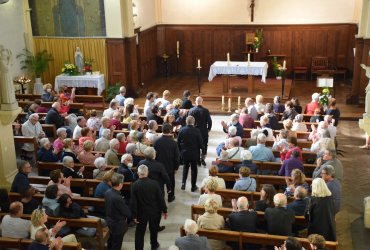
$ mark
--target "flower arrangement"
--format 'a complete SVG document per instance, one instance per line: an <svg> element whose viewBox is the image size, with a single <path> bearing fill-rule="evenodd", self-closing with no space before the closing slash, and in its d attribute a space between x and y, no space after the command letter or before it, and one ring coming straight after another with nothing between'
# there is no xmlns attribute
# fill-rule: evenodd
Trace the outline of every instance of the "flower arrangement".
<svg viewBox="0 0 370 250"><path fill-rule="evenodd" d="M263 29L256 29L256 34L254 38L254 41L253 46L256 51L258 51L258 50L262 44L263 42Z"/></svg>
<svg viewBox="0 0 370 250"><path fill-rule="evenodd" d="M65 66L61 69L62 73L70 75L78 75L78 71L77 67L73 64L68 62L65 62L64 65Z"/></svg>
<svg viewBox="0 0 370 250"><path fill-rule="evenodd" d="M84 62L84 68L85 72L92 72L92 65L94 61L93 59L86 59Z"/></svg>
<svg viewBox="0 0 370 250"><path fill-rule="evenodd" d="M272 60L273 69L275 77L280 77L281 75L281 70L280 70L282 67L282 65L278 63L277 58L275 55Z"/></svg>
<svg viewBox="0 0 370 250"><path fill-rule="evenodd" d="M323 87L322 94L319 98L319 102L324 108L328 106L329 102L330 97L331 99L330 92L329 88L325 87L324 89Z"/></svg>

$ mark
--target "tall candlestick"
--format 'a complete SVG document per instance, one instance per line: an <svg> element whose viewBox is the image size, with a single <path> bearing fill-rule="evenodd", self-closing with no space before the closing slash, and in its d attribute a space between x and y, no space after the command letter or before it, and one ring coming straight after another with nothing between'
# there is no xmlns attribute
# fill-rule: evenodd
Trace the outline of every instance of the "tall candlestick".
<svg viewBox="0 0 370 250"><path fill-rule="evenodd" d="M286 69L286 60L284 60L283 63L283 69Z"/></svg>
<svg viewBox="0 0 370 250"><path fill-rule="evenodd" d="M228 108L230 111L231 107L231 98L229 96L228 101Z"/></svg>
<svg viewBox="0 0 370 250"><path fill-rule="evenodd" d="M250 61L250 54L248 52L247 60L248 58L248 64Z"/></svg>
<svg viewBox="0 0 370 250"><path fill-rule="evenodd" d="M198 59L197 63L197 67L200 68L200 59Z"/></svg>
<svg viewBox="0 0 370 250"><path fill-rule="evenodd" d="M224 100L225 102L224 98L224 94L222 97L222 104L223 106L225 104Z"/></svg>
<svg viewBox="0 0 370 250"><path fill-rule="evenodd" d="M230 55L231 54L227 53L227 61L230 62Z"/></svg>
<svg viewBox="0 0 370 250"><path fill-rule="evenodd" d="M241 102L241 98L242 97L238 96L238 106L240 106Z"/></svg>

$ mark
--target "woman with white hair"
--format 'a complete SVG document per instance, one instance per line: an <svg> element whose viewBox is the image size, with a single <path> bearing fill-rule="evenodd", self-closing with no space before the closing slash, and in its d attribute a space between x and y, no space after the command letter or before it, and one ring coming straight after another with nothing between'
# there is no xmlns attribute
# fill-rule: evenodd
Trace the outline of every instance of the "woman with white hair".
<svg viewBox="0 0 370 250"><path fill-rule="evenodd" d="M322 129L317 132L316 139L312 145L311 146L311 151L314 152L318 153L322 152L326 150L335 150L335 143L333 139L331 139L328 129Z"/></svg>
<svg viewBox="0 0 370 250"><path fill-rule="evenodd" d="M108 171L106 170L107 166L105 158L101 157L97 157L94 162L96 169L93 170L93 178L96 179L102 179L104 175L104 174Z"/></svg>
<svg viewBox="0 0 370 250"><path fill-rule="evenodd" d="M242 145L242 139L241 137L236 135L237 133L237 128L234 126L229 126L228 129L228 137L230 137L225 140L225 147L228 148L229 146L230 141L236 139L239 141L239 145Z"/></svg>
<svg viewBox="0 0 370 250"><path fill-rule="evenodd" d="M197 249L208 250L212 250L212 249L206 237L197 235L198 227L197 223L194 220L188 219L185 220L184 228L186 235L187 236L182 237L178 237L175 242L175 244L178 248L179 249Z"/></svg>
<svg viewBox="0 0 370 250"><path fill-rule="evenodd" d="M247 167L250 169L250 173L253 174L257 174L258 170L257 171L257 166L252 160L252 153L248 150L242 150L241 153L241 159L242 163L237 167L235 167L235 172L239 172L239 168L242 167Z"/></svg>
<svg viewBox="0 0 370 250"><path fill-rule="evenodd" d="M312 101L310 103L306 104L305 110L304 113L309 115L313 115L315 110L315 109L319 108L320 110L321 106L319 103L319 99L320 95L319 93L313 93L312 96Z"/></svg>
<svg viewBox="0 0 370 250"><path fill-rule="evenodd" d="M59 160L57 154L58 156L59 151L56 149L53 150L51 147L51 144L48 138L43 138L40 140L40 144L41 148L38 150L37 159L38 161L45 162L58 162Z"/></svg>
<svg viewBox="0 0 370 250"><path fill-rule="evenodd" d="M101 135L100 133L100 138L95 141L95 150L101 152L106 152L109 148L109 142L111 138L111 130L109 129L103 129Z"/></svg>
<svg viewBox="0 0 370 250"><path fill-rule="evenodd" d="M307 132L308 130L306 124L303 123L303 115L301 114L297 114L299 115L296 115L293 122L293 126L291 130L293 131L300 132Z"/></svg>
<svg viewBox="0 0 370 250"><path fill-rule="evenodd" d="M332 194L327 186L325 182L322 178L315 178L312 182L312 195L305 213L305 216L308 221L308 234L319 234L323 236L326 240L331 241L336 241L335 215L335 209L334 200Z"/></svg>
<svg viewBox="0 0 370 250"><path fill-rule="evenodd" d="M53 148L58 150L58 152L62 152L64 147L63 145L63 141L67 136L66 128L62 127L56 130L58 131L56 131L58 138L54 141L53 146Z"/></svg>
<svg viewBox="0 0 370 250"><path fill-rule="evenodd" d="M266 140L272 141L273 140L274 140L273 132L271 128L269 126L269 119L267 115L264 115L260 117L260 126L263 132L263 130L266 130L267 131Z"/></svg>
<svg viewBox="0 0 370 250"><path fill-rule="evenodd" d="M220 229L224 228L225 222L223 216L219 215L217 211L220 206L218 204L214 199L210 198L211 199L207 199L204 205L205 211L205 213L198 218L197 223L198 227L205 229L217 230ZM209 243L213 250L219 250L224 249L225 244L224 241L209 239Z"/></svg>

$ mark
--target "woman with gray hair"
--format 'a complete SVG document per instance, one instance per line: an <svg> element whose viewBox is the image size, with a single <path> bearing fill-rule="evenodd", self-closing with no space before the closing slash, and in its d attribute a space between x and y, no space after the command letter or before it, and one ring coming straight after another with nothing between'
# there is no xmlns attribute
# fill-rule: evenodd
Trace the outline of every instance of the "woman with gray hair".
<svg viewBox="0 0 370 250"><path fill-rule="evenodd" d="M102 179L104 175L107 171L107 169L106 171L107 166L105 158L101 157L99 157L95 159L94 164L97 169L94 169L93 172L93 178L96 179Z"/></svg>
<svg viewBox="0 0 370 250"><path fill-rule="evenodd" d="M303 115L301 114L297 114L299 115L296 115L293 121L293 126L291 130L293 131L300 132L307 132L308 130L306 124L303 123Z"/></svg>
<svg viewBox="0 0 370 250"><path fill-rule="evenodd" d="M109 129L103 129L99 139L98 138L95 142L95 150L101 152L106 152L109 148L109 142L111 138L111 130Z"/></svg>
<svg viewBox="0 0 370 250"><path fill-rule="evenodd" d="M56 130L58 131L56 131L58 138L54 141L53 146L53 148L58 150L58 152L62 152L63 150L63 140L68 137L67 136L66 128L62 127Z"/></svg>
<svg viewBox="0 0 370 250"><path fill-rule="evenodd" d="M57 154L58 156L59 151L56 149L53 150L51 147L51 144L48 138L43 138L40 140L40 144L41 148L38 151L37 160L43 162L58 162L59 160Z"/></svg>
<svg viewBox="0 0 370 250"><path fill-rule="evenodd" d="M315 178L312 182L312 195L307 207L305 214L305 216L308 221L308 234L319 234L323 236L326 240L331 241L336 241L335 216L335 209L334 200L331 192L328 188L324 180L320 178Z"/></svg>
<svg viewBox="0 0 370 250"><path fill-rule="evenodd" d="M179 249L189 250L193 249L212 250L212 249L206 237L197 235L198 227L197 223L193 220L189 219L186 219L184 225L184 229L186 234L187 235L182 237L178 237L175 242L175 244L178 248Z"/></svg>

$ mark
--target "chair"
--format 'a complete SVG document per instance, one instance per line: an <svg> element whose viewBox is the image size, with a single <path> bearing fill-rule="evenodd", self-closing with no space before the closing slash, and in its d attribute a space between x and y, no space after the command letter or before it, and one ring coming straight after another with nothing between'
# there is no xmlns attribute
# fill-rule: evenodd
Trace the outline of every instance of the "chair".
<svg viewBox="0 0 370 250"><path fill-rule="evenodd" d="M311 80L313 79L313 75L321 74L320 73L320 71L326 71L330 70L329 67L329 61L328 57L312 57L311 68Z"/></svg>
<svg viewBox="0 0 370 250"><path fill-rule="evenodd" d="M294 80L307 80L307 72L308 68L304 66L299 66L301 67L295 67L293 72L293 76ZM297 78L297 75L301 75L304 77L300 78Z"/></svg>

